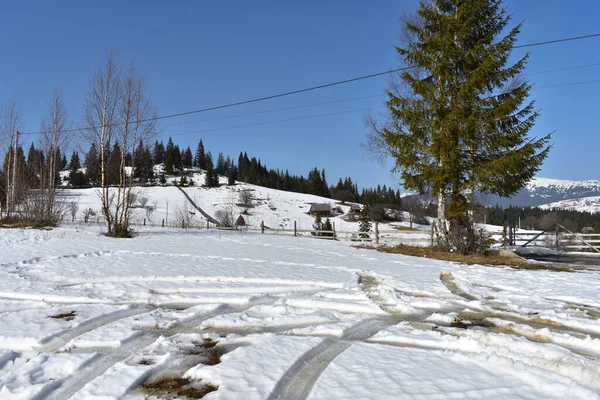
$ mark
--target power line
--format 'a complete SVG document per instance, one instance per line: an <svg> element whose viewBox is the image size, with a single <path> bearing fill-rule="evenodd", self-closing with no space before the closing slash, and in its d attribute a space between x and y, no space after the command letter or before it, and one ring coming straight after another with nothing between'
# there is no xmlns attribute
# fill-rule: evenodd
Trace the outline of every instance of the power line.
<svg viewBox="0 0 600 400"><path fill-rule="evenodd" d="M385 108L385 106L374 107L350 110L328 113L304 116L291 118L268 121L224 127L206 129L194 132L186 132L170 134L169 136L194 135L202 133L251 127L268 125L272 124L325 117L330 116L339 115L376 110ZM283 109L273 110L231 116L204 120L195 122L202 122L242 116L252 115L306 107L324 104L337 103L368 98L383 97L383 95L367 96L343 100L305 105ZM532 89L551 88L556 87L577 85L591 83L599 83L600 79L593 80L573 82L558 84L539 86L533 86ZM0 139L0 142L9 142L9 139ZM569 67L558 70L578 68L579 67ZM19 135L29 135L32 133L24 134ZM542 71L546 73L551 71Z"/></svg>
<svg viewBox="0 0 600 400"><path fill-rule="evenodd" d="M591 63L593 64L588 64L576 66L560 68L556 69L540 71L527 73L524 75L532 75L548 73L555 72L570 70L577 69L586 68L596 66L600 66L600 63Z"/></svg>
<svg viewBox="0 0 600 400"><path fill-rule="evenodd" d="M581 36L567 38L552 40L540 42L528 44L515 46L513 47L514 49L521 48L538 46L563 42L591 38L600 36L600 33L594 33L596 34L592 34Z"/></svg>
<svg viewBox="0 0 600 400"><path fill-rule="evenodd" d="M240 125L231 126L218 128L214 128L193 132L177 133L168 135L171 136L192 135L209 132L234 129L266 125L284 122L296 121L301 120L317 118L336 115L348 114L352 113L370 111L385 108L385 106L378 107L374 107L351 110L329 113L305 116L271 121L267 121L255 123Z"/></svg>
<svg viewBox="0 0 600 400"><path fill-rule="evenodd" d="M386 94L366 96L337 100L326 102L306 104L292 107L274 109L254 112L250 113L236 114L213 118L203 119L166 125L165 127L169 127L194 124L204 122L209 122L227 119L271 113L283 111L287 111L324 105L334 104L359 100L377 98L382 98L386 97ZM540 74L577 69L596 66L600 66L600 63L593 63L591 64L587 64L540 71L526 73L525 76ZM565 86L578 83L564 83L557 86ZM534 86L534 88L542 88L555 86L553 85L549 86ZM591 81L587 81L584 83L596 82L595 79Z"/></svg>
<svg viewBox="0 0 600 400"><path fill-rule="evenodd" d="M205 129L200 131L170 134L170 136L192 135L209 132L242 128L274 124L278 123L302 120L337 115L368 111L386 108L384 105L380 107L374 107L337 112L313 115L297 117L292 118L261 122L239 125L230 126L226 127ZM531 89L536 89L549 88L563 86L569 86L590 83L595 83L600 82L600 80L590 80L588 81L573 82L553 85L535 86ZM377 96L369 96L365 98L378 97L384 97L379 95ZM268 110L262 113L270 112ZM270 111L276 111L275 109Z"/></svg>
<svg viewBox="0 0 600 400"><path fill-rule="evenodd" d="M575 82L566 83L549 85L539 86L540 87L533 86L532 90L533 89L548 88L555 87L570 86L584 84L592 83L596 83L600 82L600 78L596 80L592 80Z"/></svg>
<svg viewBox="0 0 600 400"><path fill-rule="evenodd" d="M191 121L166 125L168 127L192 124L202 122L207 122L240 117L248 116L271 113L275 112L286 111L304 108L347 102L359 100L375 98L384 97L384 95L375 95L371 96L365 96L346 99L343 99L326 102L307 104L298 106L268 110L249 113L231 115L220 117Z"/></svg>
<svg viewBox="0 0 600 400"><path fill-rule="evenodd" d="M296 90L272 95L210 107L189 111L171 114L135 121L132 123L137 123L154 121L178 117L228 108L270 100L327 88L368 79L389 74L408 70L414 68L414 66L399 68L343 80ZM515 46L512 48L523 48L584 39L596 37L600 36L600 32L588 35L558 39ZM70 129L62 132L75 132L89 129L98 128L93 126ZM112 127L123 125L120 123L108 125ZM46 132L32 132L28 134L42 134Z"/></svg>

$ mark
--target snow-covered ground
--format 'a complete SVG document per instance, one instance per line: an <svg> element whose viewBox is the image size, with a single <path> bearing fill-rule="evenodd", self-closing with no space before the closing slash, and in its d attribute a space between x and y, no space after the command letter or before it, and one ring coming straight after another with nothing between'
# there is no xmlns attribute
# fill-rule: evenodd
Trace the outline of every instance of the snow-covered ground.
<svg viewBox="0 0 600 400"><path fill-rule="evenodd" d="M586 197L574 199L563 200L546 204L539 206L539 208L548 210L557 209L561 209L566 210L583 212L596 213L600 212L600 196L589 196L591 197Z"/></svg>
<svg viewBox="0 0 600 400"><path fill-rule="evenodd" d="M141 384L171 377L188 379L191 386L210 384L217 387L206 399L460 399L596 399L600 397L600 271L584 271L573 273L464 265L353 248L348 242L334 242L246 232L190 231L156 228L143 230L133 239L110 239L101 235L98 225L78 225L50 230L0 230L0 399L133 399L156 398L139 389Z"/></svg>

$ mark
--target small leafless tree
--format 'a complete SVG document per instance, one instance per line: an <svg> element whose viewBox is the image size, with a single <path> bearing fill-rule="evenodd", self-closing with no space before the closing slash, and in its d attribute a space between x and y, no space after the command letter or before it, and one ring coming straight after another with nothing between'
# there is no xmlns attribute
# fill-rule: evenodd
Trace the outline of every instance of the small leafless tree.
<svg viewBox="0 0 600 400"><path fill-rule="evenodd" d="M152 218L153 214L156 209L156 205L155 204L153 205L146 205L144 206L146 217L150 223L151 221L152 223Z"/></svg>
<svg viewBox="0 0 600 400"><path fill-rule="evenodd" d="M88 128L85 133L87 140L99 146L101 155L101 193L102 213L106 222L107 236L124 237L129 235L131 207L135 198L133 190L133 173L127 176L125 163L127 153L135 155L137 145L143 140L147 140L156 133L156 112L151 103L150 91L144 78L138 71L133 64L123 73L113 49L109 49L99 68L91 79L89 92L86 98L85 113ZM118 174L119 182L117 188L110 188L107 183L107 151L116 143L120 144L121 156Z"/></svg>
<svg viewBox="0 0 600 400"><path fill-rule="evenodd" d="M109 49L99 67L95 72L90 81L90 86L85 99L84 116L87 128L84 132L84 136L87 141L95 144L100 150L100 188L101 210L105 220L108 235L113 234L114 224L112 211L109 202L110 195L107 180L107 166L108 152L115 136L116 127L119 122L118 112L121 72L117 62L117 56L114 49Z"/></svg>
<svg viewBox="0 0 600 400"><path fill-rule="evenodd" d="M145 208L148 202L149 202L149 198L145 196L138 196L138 203L139 207L144 208Z"/></svg>
<svg viewBox="0 0 600 400"><path fill-rule="evenodd" d="M245 189L241 191L240 191L238 200L240 205L244 208L244 214L248 213L249 208L253 207L254 196L251 190Z"/></svg>
<svg viewBox="0 0 600 400"><path fill-rule="evenodd" d="M72 222L76 221L75 220L76 215L79 209L78 203L77 201L73 201L69 203L68 208L70 213L72 217Z"/></svg>
<svg viewBox="0 0 600 400"><path fill-rule="evenodd" d="M44 151L47 156L46 164L40 168L41 174L39 178L40 186L39 185L40 195L38 197L42 204L40 206L42 222L54 224L58 215L58 210L56 209L57 195L58 172L60 163L59 156L60 149L65 152L67 145L67 135L65 131L68 126L68 115L67 110L62 98L62 90L58 87L54 90L52 98L48 105L48 114L41 124L41 129L40 148Z"/></svg>
<svg viewBox="0 0 600 400"><path fill-rule="evenodd" d="M224 227L232 227L234 223L234 219L233 208L230 204L224 207L219 209L215 212L215 217L219 222L219 226Z"/></svg>
<svg viewBox="0 0 600 400"><path fill-rule="evenodd" d="M85 224L86 222L87 224L90 218L91 217L97 216L96 215L95 211L91 208L87 208L82 212Z"/></svg>
<svg viewBox="0 0 600 400"><path fill-rule="evenodd" d="M196 212L191 209L187 203L184 205L179 205L175 210L175 220L176 226L180 227L184 229L187 229L194 226L196 222Z"/></svg>
<svg viewBox="0 0 600 400"><path fill-rule="evenodd" d="M6 146L0 154L7 154L7 164L4 172L6 176L6 188L5 192L6 206L6 215L9 217L14 208L17 196L16 192L20 182L15 181L13 187L13 180L18 175L13 169L17 163L15 161L16 154L14 150L17 130L21 122L21 115L16 103L16 99L13 95L9 100L7 105L0 110L0 145Z"/></svg>

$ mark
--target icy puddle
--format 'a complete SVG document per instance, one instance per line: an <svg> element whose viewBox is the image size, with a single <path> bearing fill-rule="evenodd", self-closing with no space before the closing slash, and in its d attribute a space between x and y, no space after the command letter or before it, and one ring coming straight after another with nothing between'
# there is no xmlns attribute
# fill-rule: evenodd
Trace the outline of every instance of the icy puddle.
<svg viewBox="0 0 600 400"><path fill-rule="evenodd" d="M595 399L600 391L600 272L523 271L499 267L465 266L446 262L356 249L343 243L233 232L190 234L170 230L144 233L130 240L110 240L84 227L39 233L19 230L0 231L0 351L0 399L145 399L193 396L211 399L541 399Z"/></svg>

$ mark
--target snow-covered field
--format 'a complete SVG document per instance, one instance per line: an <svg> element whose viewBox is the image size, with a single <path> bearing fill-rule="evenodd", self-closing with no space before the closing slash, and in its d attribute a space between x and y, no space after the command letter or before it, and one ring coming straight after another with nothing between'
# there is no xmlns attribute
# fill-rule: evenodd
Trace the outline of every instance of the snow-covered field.
<svg viewBox="0 0 600 400"><path fill-rule="evenodd" d="M333 212L331 218L337 232L358 232L357 214L351 214L351 204L342 204L335 200L318 196L277 190L240 182L230 186L226 185L227 178L221 177L222 186L214 188L203 187L204 175L196 172L192 177L195 186L182 188L192 201L211 217L215 218L219 211L226 211L231 213L235 221L241 215L244 219L246 229L258 230L263 222L269 231L274 232L284 230L293 231L295 222L297 230L311 230L316 217L308 213L312 204L329 204ZM146 225L161 225L170 226L177 225L177 214L182 212L186 215L194 214L188 224L198 227L206 227L207 221L193 206L180 189L174 186L156 186L152 187L136 187L137 197L146 199L145 208L137 207L133 209L132 221L135 229L141 229L145 219ZM63 193L64 201L78 203L75 221L82 221L85 210L92 209L97 217L91 217L88 221L97 221L101 213L101 207L98 189L66 189ZM428 242L430 226L413 224L414 228L422 229L423 233L396 230L394 226L409 227L409 221L380 224L380 228L382 240L389 237L398 238L420 237ZM252 196L251 207L240 204L240 193L247 190ZM148 214L146 210L149 206L153 212ZM65 218L69 222L70 214ZM134 203L139 206L139 200Z"/></svg>
<svg viewBox="0 0 600 400"><path fill-rule="evenodd" d="M101 235L97 226L81 225L51 230L0 230L0 399L132 399L157 398L139 389L141 384L169 377L184 378L194 387L210 384L217 387L206 399L513 399L591 399L600 398L600 271L568 273L461 265L424 258L387 254L350 247L349 243L266 235L257 233L147 229L132 239L110 239Z"/></svg>

